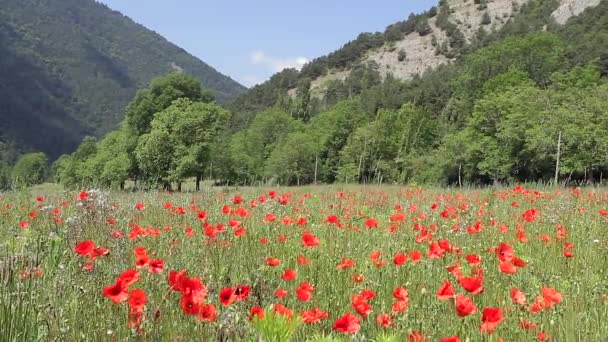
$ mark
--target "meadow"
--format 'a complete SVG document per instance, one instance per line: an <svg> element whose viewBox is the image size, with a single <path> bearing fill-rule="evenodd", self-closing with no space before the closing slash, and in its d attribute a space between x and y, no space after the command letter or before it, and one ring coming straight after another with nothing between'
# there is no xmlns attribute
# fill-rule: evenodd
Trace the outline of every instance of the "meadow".
<svg viewBox="0 0 608 342"><path fill-rule="evenodd" d="M441 189L410 187L333 186L286 188L205 188L202 192L182 193L146 192L137 193L92 191L66 192L39 188L0 195L0 341L125 341L287 341L606 341L608 334L608 190L603 188L564 189L560 188L528 189L524 187L481 189Z"/></svg>

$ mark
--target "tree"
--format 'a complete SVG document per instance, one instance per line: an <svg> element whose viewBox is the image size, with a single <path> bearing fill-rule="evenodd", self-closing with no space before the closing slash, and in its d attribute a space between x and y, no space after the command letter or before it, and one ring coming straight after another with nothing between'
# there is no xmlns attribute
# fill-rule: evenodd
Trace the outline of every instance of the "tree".
<svg viewBox="0 0 608 342"><path fill-rule="evenodd" d="M214 100L207 92L204 97L202 88L200 82L187 74L181 73L173 73L152 80L149 87L138 91L134 99L127 107L125 120L138 137L150 131L150 124L153 119L154 114L162 111L170 106L173 101L182 98L186 98L193 101Z"/></svg>
<svg viewBox="0 0 608 342"><path fill-rule="evenodd" d="M12 170L12 177L15 184L26 186L29 186L43 183L46 177L48 170L48 160L45 154L41 152L35 153L28 153L21 156Z"/></svg>
<svg viewBox="0 0 608 342"><path fill-rule="evenodd" d="M9 164L3 161L0 161L0 190L9 190L11 187L11 182L12 184L11 177L11 168Z"/></svg>
<svg viewBox="0 0 608 342"><path fill-rule="evenodd" d="M151 132L142 136L134 153L146 180L151 185L161 184L165 189L170 189L171 182L177 182L178 190L181 190L181 184L187 177L197 177L197 190L201 189L200 184L206 164L209 160L210 146L219 132L223 130L230 118L229 112L213 103L193 102L187 99L183 98L174 101L172 105L163 111L156 114L151 124Z"/></svg>
<svg viewBox="0 0 608 342"><path fill-rule="evenodd" d="M298 185L311 183L314 179L316 160L320 151L318 140L314 134L307 134L303 132L295 132L287 136L284 142L279 145L273 151L266 164L266 170L267 176L278 178L282 183L292 185Z"/></svg>

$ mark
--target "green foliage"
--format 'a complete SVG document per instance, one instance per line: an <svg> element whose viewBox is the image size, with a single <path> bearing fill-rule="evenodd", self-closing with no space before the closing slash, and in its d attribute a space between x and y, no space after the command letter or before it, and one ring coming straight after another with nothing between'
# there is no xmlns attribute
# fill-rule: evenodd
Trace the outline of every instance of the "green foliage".
<svg viewBox="0 0 608 342"><path fill-rule="evenodd" d="M150 132L150 124L153 118L154 114L162 111L169 107L176 99L186 98L195 101L203 101L203 93L200 82L190 76L180 73L172 73L168 75L154 79L148 88L139 91L132 102L128 106L126 112L126 123L134 130L135 134L140 135Z"/></svg>
<svg viewBox="0 0 608 342"><path fill-rule="evenodd" d="M135 151L136 159L143 174L143 179L152 184L161 184L165 186L171 182L181 183L186 177L201 177L210 155L210 146L218 135L224 128L230 118L230 113L217 105L212 103L194 102L186 98L180 98L164 111L155 114L150 133L142 135Z"/></svg>
<svg viewBox="0 0 608 342"><path fill-rule="evenodd" d="M125 16L96 1L67 0L63 1L7 0L2 2L0 13L0 95L2 102L0 109L0 141L12 142L19 146L18 153L33 150L43 151L53 160L61 154L74 150L85 135L101 136L115 128L122 119L125 107L138 89L156 77L178 70L192 75L214 94L220 102L225 102L243 92L245 88L233 80L223 75L159 35L134 22Z"/></svg>
<svg viewBox="0 0 608 342"><path fill-rule="evenodd" d="M46 178L48 171L48 160L45 154L41 152L34 153L28 153L21 156L12 170L12 178L14 183L20 186L29 186L42 183Z"/></svg>
<svg viewBox="0 0 608 342"><path fill-rule="evenodd" d="M296 332L297 330L302 324L300 317L296 316L289 318L283 315L274 313L271 307L264 311L268 312L262 320L257 316L253 317L252 325L260 339L267 342L284 342L291 341L292 337Z"/></svg>
<svg viewBox="0 0 608 342"><path fill-rule="evenodd" d="M6 162L2 161L0 161L0 190L8 190L11 188L12 182L11 176L12 172L10 165Z"/></svg>

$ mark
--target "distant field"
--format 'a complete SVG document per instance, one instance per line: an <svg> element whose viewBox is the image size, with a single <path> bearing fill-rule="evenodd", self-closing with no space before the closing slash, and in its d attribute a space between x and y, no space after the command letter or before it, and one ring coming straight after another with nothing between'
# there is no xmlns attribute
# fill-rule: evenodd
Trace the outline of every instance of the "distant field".
<svg viewBox="0 0 608 342"><path fill-rule="evenodd" d="M606 188L533 190L522 188L457 190L391 187L325 186L294 188L209 188L199 193L142 193L66 192L49 184L23 192L0 195L0 341L73 340L211 341L281 341L285 340L340 341L605 341L608 331L608 192Z"/></svg>

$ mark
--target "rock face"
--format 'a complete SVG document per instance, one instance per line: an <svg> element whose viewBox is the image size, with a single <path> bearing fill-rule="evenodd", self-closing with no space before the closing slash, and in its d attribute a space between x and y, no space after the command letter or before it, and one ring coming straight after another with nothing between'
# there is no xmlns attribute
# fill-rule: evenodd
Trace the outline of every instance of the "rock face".
<svg viewBox="0 0 608 342"><path fill-rule="evenodd" d="M436 26L437 17L429 18L430 33L423 36L416 32L406 35L403 39L392 44L368 51L363 58L362 62L374 62L378 65L380 73L383 77L390 73L398 79L411 79L417 74L421 74L426 70L451 61L445 54L437 53L435 48L447 42L448 38L445 32ZM449 21L457 26L458 30L462 32L467 42L471 42L480 29L488 31L500 29L508 20L517 14L520 8L531 0L487 0L485 6L481 6L474 0L447 0L450 10ZM598 5L602 0L560 0L560 6L552 15L558 23L563 24L571 17L579 14L588 7ZM319 97L323 95L327 82L337 79L344 80L349 74L350 70L333 70L326 75L312 81L311 88L313 95ZM405 52L405 58L399 58L400 52ZM293 96L295 95L295 88L288 93Z"/></svg>
<svg viewBox="0 0 608 342"><path fill-rule="evenodd" d="M557 10L552 13L552 17L560 24L564 24L570 17L575 16L583 12L586 8L591 7L597 6L602 0L561 0L560 3L561 3Z"/></svg>

